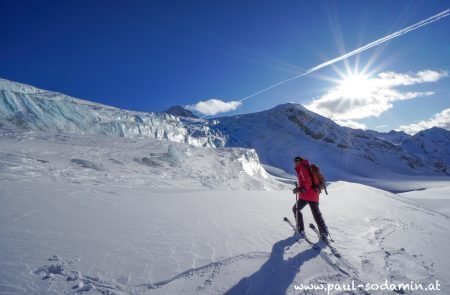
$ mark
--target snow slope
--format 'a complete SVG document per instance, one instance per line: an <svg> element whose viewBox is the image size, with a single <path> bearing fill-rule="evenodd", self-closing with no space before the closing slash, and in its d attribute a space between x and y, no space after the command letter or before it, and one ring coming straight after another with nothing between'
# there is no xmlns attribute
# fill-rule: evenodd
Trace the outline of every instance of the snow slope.
<svg viewBox="0 0 450 295"><path fill-rule="evenodd" d="M402 131L398 131L392 130L386 133L374 131L375 130L366 130L366 133L373 135L373 136L381 138L389 141L394 144L399 145L400 145L406 140L410 138L412 136Z"/></svg>
<svg viewBox="0 0 450 295"><path fill-rule="evenodd" d="M359 184L336 182L329 186L329 195L322 198L321 205L323 213L342 258L333 257L327 247L318 252L304 242L298 243L292 238L292 230L281 218L290 215L294 197L289 189L284 189L261 169L253 152L240 149L210 149L153 140L59 134L2 129L0 146L0 294L298 294L324 294L324 291L297 292L294 286L303 283L383 283L386 279L394 283L432 283L438 279L444 294L450 289L450 259L448 253L450 217L429 209L425 209L406 198ZM309 210L305 210L306 224L312 220ZM357 289L353 294L378 294ZM421 292L408 292L404 294L434 294ZM278 189L270 192L263 189Z"/></svg>
<svg viewBox="0 0 450 295"><path fill-rule="evenodd" d="M447 216L450 216L450 182L440 182L438 183L433 183L433 185L425 187L419 190L414 190L405 192L398 194L423 207L440 213Z"/></svg>
<svg viewBox="0 0 450 295"><path fill-rule="evenodd" d="M405 149L422 157L423 161L430 161L434 163L436 168L446 174L450 174L450 169L449 165L450 159L450 132L444 129L436 127L434 127L420 132L408 139L404 141L402 145Z"/></svg>

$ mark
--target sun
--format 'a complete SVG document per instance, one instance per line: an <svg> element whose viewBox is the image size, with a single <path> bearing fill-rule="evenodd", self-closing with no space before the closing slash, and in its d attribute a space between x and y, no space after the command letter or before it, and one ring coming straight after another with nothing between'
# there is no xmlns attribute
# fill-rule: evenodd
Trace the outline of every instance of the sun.
<svg viewBox="0 0 450 295"><path fill-rule="evenodd" d="M339 83L338 89L342 96L348 98L364 98L369 96L372 90L372 84L370 78L366 75L357 73L355 74L352 73L345 76L343 78Z"/></svg>

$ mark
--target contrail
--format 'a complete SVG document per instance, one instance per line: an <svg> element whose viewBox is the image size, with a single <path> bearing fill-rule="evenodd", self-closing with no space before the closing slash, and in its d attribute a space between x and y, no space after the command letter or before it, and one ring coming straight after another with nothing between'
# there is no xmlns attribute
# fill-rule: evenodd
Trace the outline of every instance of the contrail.
<svg viewBox="0 0 450 295"><path fill-rule="evenodd" d="M245 97L239 100L241 102L259 94L281 85L285 83L311 73L327 66L335 63L342 60L379 45L388 41L392 39L400 36L426 25L436 21L442 18L450 15L450 9L446 9L446 10L410 26L379 39L345 54L323 63L309 69L303 73L282 81L261 90Z"/></svg>

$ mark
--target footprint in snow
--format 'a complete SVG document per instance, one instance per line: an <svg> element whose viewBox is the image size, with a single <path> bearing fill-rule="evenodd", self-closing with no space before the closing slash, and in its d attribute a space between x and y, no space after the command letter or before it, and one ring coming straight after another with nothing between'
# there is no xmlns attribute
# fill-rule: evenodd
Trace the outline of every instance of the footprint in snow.
<svg viewBox="0 0 450 295"><path fill-rule="evenodd" d="M79 258L64 260L58 255L54 255L46 260L50 263L31 271L31 274L41 276L41 280L48 280L50 285L57 280L59 284L66 285L66 289L64 293L67 294L73 293L78 294L88 292L92 290L96 290L103 294L113 294L118 295L133 294L133 290L119 283L111 282L104 280L99 277L89 276L83 275L77 268L77 262L81 261Z"/></svg>

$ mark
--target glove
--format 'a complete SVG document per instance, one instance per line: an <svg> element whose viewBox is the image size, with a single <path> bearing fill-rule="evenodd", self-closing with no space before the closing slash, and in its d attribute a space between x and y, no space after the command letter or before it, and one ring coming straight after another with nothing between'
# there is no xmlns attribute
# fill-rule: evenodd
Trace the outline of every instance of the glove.
<svg viewBox="0 0 450 295"><path fill-rule="evenodd" d="M293 189L293 193L295 194L302 193L306 191L306 188L302 186L300 187L295 187L297 188Z"/></svg>

